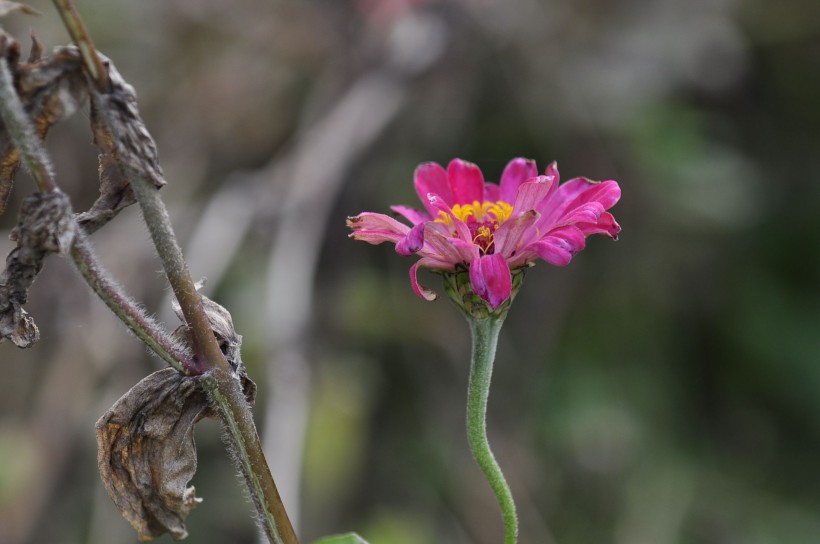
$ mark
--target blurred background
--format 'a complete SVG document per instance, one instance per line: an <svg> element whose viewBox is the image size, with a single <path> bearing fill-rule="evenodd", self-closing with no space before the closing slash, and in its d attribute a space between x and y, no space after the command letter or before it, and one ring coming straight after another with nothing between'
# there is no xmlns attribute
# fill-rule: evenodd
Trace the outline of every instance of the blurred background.
<svg viewBox="0 0 820 544"><path fill-rule="evenodd" d="M168 184L163 193L195 277L208 277L205 293L230 309L244 341L243 359L260 388L255 414L280 491L305 543L333 532L356 530L374 544L489 544L501 541L501 522L493 497L466 448L464 412L470 338L463 317L445 298L428 304L411 293L407 272L413 260L347 238L344 217L399 204L419 206L411 180L416 164L460 157L478 163L489 181L515 156L558 162L564 179L581 175L620 181L624 199L612 210L624 229L618 243L594 237L566 269L540 263L531 270L502 332L489 408L489 436L519 505L522 544L815 543L820 535L820 193L816 163L820 146L820 12L815 1L711 0L175 0L78 2L93 37L137 91L142 114L158 145ZM43 336L29 351L0 344L0 543L135 543L136 535L109 501L97 476L94 422L133 384L163 364L144 349L92 294L66 260L52 256L32 290L28 307ZM250 508L222 446L218 424L207 420L196 428L200 466L193 483L204 502L187 518L191 543L258 543ZM128 292L174 329L167 288L135 206L91 237L99 254ZM96 161L86 108L51 133L48 144L61 185L81 212L96 197ZM31 29L48 49L69 40L49 2L37 0L40 17L12 15L1 22L27 49ZM7 213L0 217L0 253L7 254L19 201L34 188L21 173ZM437 276L426 274L422 283L441 291Z"/></svg>

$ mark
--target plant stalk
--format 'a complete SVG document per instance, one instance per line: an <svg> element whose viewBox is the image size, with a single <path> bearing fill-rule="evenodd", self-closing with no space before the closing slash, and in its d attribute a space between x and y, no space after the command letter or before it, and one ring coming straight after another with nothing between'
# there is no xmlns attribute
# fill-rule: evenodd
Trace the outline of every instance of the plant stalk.
<svg viewBox="0 0 820 544"><path fill-rule="evenodd" d="M72 259L83 277L94 291L129 329L163 359L179 371L187 374L186 365L190 364L191 356L179 343L175 341L152 319L116 284L96 257L87 238L75 221L75 237L70 251ZM23 162L41 192L46 193L60 190L54 179L48 158L40 140L13 85L13 78L5 58L0 58L0 113Z"/></svg>
<svg viewBox="0 0 820 544"><path fill-rule="evenodd" d="M183 374L190 374L190 368L193 364L192 354L178 342L169 336L166 331L140 308L109 275L97 258L85 233L77 225L75 238L70 253L76 267L91 288L126 326L153 351L171 366Z"/></svg>
<svg viewBox="0 0 820 544"><path fill-rule="evenodd" d="M72 247L72 256L84 278L112 310L144 341L177 369L189 374L205 374L203 384L221 415L231 442L230 446L243 473L267 535L273 544L299 544L287 515L267 464L249 406L229 365L222 354L205 313L201 297L197 291L173 231L167 212L155 186L141 173L120 162L140 205L145 220L171 286L180 305L193 341L194 357L181 359L172 344L165 344L163 337L158 340L154 330L143 327L145 322L131 314L138 306L122 304L128 299L101 269L80 229ZM46 153L34 131L14 87L12 75L5 58L0 57L0 112L24 162L41 191L48 192L57 190ZM82 20L70 0L53 0L81 54L85 65L98 92L106 92L110 86L110 81Z"/></svg>
<svg viewBox="0 0 820 544"><path fill-rule="evenodd" d="M0 113L5 123L5 127L18 150L23 164L30 173L40 191L45 193L57 190L50 163L31 122L17 93L11 71L5 57L0 56Z"/></svg>
<svg viewBox="0 0 820 544"><path fill-rule="evenodd" d="M157 189L149 179L123 164L124 169L142 210L143 216L163 265L164 269L184 315L192 336L196 355L202 357L201 373L206 374L203 384L213 402L219 410L230 440L230 446L242 472L266 533L273 544L298 544L298 540L286 512L267 464L249 406L239 389L238 381L232 378L232 370L222 354L204 311L201 296L197 291L173 231L168 214Z"/></svg>
<svg viewBox="0 0 820 544"><path fill-rule="evenodd" d="M491 450L486 430L486 422L487 404L498 337L504 320L496 317L478 318L467 315L472 335L472 354L467 403L467 431L470 448L475 459L484 473L501 509L504 526L504 544L516 544L518 535L518 523L516 509L511 492L502 472Z"/></svg>
<svg viewBox="0 0 820 544"><path fill-rule="evenodd" d="M56 9L60 15L69 34L79 49L83 58L85 66L95 86L99 92L107 92L111 89L107 71L100 58L83 21L76 9L72 0L53 0Z"/></svg>
<svg viewBox="0 0 820 544"><path fill-rule="evenodd" d="M279 495L263 452L261 443L243 393L237 379L217 369L204 375L201 382L221 416L223 426L229 437L229 447L249 487L251 497L260 515L260 522L271 544L296 544L298 541Z"/></svg>

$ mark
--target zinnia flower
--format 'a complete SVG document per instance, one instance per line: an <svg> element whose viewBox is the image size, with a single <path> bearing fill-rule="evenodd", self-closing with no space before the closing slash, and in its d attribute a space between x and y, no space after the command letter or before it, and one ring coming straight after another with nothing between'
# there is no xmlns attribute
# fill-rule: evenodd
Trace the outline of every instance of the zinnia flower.
<svg viewBox="0 0 820 544"><path fill-rule="evenodd" d="M494 310L511 298L514 273L529 266L538 258L558 266L566 266L575 254L584 249L586 236L599 233L616 240L620 227L608 210L619 200L621 192L617 182L611 180L600 182L578 177L559 185L559 175L556 162L548 166L544 175L538 175L535 161L516 157L503 169L500 184L486 183L477 165L458 159L452 160L446 170L437 163L423 163L416 169L414 183L425 210L419 210L404 206L391 206L392 210L411 222L409 226L385 214L366 212L347 219L347 224L353 231L351 238L375 244L394 242L396 252L406 256L417 254L422 258L411 267L410 276L413 291L426 300L436 299L435 293L419 284L417 273L420 267L448 274L467 271L472 290Z"/></svg>

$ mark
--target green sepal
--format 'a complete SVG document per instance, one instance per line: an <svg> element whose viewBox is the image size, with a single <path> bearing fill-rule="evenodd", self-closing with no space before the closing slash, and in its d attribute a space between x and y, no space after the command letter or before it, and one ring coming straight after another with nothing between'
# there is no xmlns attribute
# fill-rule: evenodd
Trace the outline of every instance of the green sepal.
<svg viewBox="0 0 820 544"><path fill-rule="evenodd" d="M473 291L468 270L461 269L451 272L441 272L443 279L445 291L451 300L468 316L478 319L485 319L489 317L503 320L506 316L509 309L523 282L525 272L529 266L511 271L512 287L510 297L496 309L492 310L488 303Z"/></svg>

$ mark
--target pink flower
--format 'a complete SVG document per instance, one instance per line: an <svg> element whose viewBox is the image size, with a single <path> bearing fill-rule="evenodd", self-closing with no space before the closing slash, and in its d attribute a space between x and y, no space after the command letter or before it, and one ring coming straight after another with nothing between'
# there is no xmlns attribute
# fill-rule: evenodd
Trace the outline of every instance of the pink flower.
<svg viewBox="0 0 820 544"><path fill-rule="evenodd" d="M400 255L418 254L421 258L410 269L411 285L417 294L427 300L435 300L436 294L419 284L417 274L419 267L447 273L467 270L472 288L494 310L510 298L512 291L512 273L540 258L554 265L565 267L576 253L584 249L586 235L602 234L616 240L620 227L608 210L620 199L620 189L616 181L595 182L585 178L574 178L560 185L556 162L548 166L544 175L539 175L534 161L517 157L507 165L502 174L500 184L486 183L477 165L458 159L451 161L446 171L437 163L422 163L415 171L415 188L425 207L424 211L402 206L391 208L410 222L411 227L383 214L367 212L348 218L347 225L354 231L350 237L374 244L391 241Z"/></svg>

